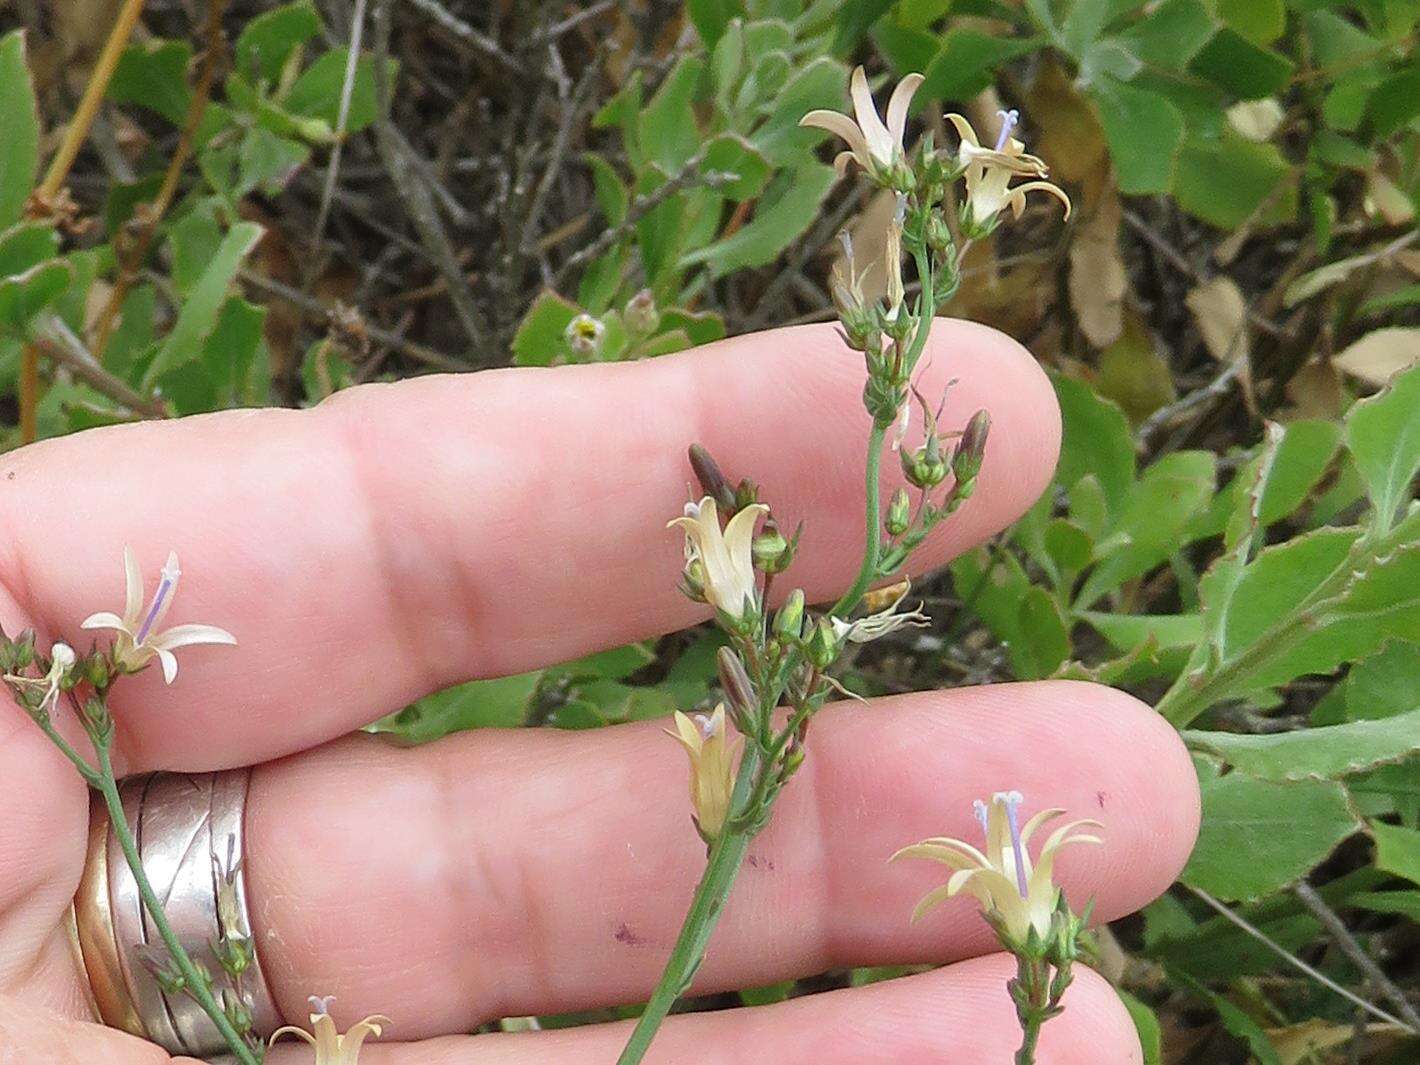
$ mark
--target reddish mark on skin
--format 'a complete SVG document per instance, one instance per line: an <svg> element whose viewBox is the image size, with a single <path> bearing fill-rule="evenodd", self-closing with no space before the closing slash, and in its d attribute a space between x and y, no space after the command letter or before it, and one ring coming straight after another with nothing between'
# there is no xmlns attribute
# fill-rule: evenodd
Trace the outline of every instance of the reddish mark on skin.
<svg viewBox="0 0 1420 1065"><path fill-rule="evenodd" d="M1096 797L1097 803L1100 809L1105 809L1107 796L1104 791L1096 791Z"/></svg>
<svg viewBox="0 0 1420 1065"><path fill-rule="evenodd" d="M770 872L774 871L776 867L772 859L764 859L762 863L760 858L754 854L750 854L747 858L747 864L752 868L758 869L762 868Z"/></svg>
<svg viewBox="0 0 1420 1065"><path fill-rule="evenodd" d="M631 947L644 945L644 941L631 930L627 924L623 922L618 925L614 933L614 939L618 942Z"/></svg>

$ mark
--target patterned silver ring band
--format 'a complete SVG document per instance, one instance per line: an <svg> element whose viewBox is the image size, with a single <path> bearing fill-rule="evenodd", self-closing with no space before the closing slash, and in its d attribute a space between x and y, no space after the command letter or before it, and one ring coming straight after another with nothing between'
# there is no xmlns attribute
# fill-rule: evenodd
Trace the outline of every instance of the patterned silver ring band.
<svg viewBox="0 0 1420 1065"><path fill-rule="evenodd" d="M211 948L225 920L228 933L252 938L242 863L245 810L250 771L245 769L212 774L158 774L126 781L122 788L125 812L137 840L144 870L165 910L169 923L189 954L213 974L220 988L224 976ZM206 1057L225 1049L225 1043L205 1013L183 993L165 991L144 956L166 957L160 937L143 908L136 883L100 802L95 803L91 815L88 860L73 907L79 954L93 993L93 1004L103 1023L148 1039L174 1054ZM256 952L252 966L241 977L241 990L258 1034L267 1035L281 1024ZM219 911L219 890L225 882L232 886L224 912Z"/></svg>

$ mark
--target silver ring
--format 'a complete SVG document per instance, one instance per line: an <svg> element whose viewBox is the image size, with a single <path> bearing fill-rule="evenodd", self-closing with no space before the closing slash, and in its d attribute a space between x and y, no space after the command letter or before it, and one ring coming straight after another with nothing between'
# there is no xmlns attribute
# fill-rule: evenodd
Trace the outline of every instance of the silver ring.
<svg viewBox="0 0 1420 1065"><path fill-rule="evenodd" d="M251 940L253 961L241 978L240 993L258 1034L266 1037L282 1023L266 982L250 924L243 867L245 805L251 771L243 769L211 774L157 774L124 782L121 791L127 820L134 833L145 872L178 939L193 959L212 973L218 990L230 984L211 947L222 931ZM82 960L102 1022L144 1037L172 1053L202 1057L226 1049L226 1042L200 1007L182 991L165 991L144 955L167 957L160 935L143 907L138 887L101 803L96 803L91 826L89 858L74 906Z"/></svg>

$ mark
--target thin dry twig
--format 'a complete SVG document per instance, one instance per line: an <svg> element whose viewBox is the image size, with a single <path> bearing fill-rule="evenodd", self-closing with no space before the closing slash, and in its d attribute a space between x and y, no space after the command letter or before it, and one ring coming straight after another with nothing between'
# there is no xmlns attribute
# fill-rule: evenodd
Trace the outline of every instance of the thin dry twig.
<svg viewBox="0 0 1420 1065"><path fill-rule="evenodd" d="M1370 982L1390 1003L1415 1033L1420 1033L1420 1013L1401 990L1386 975L1357 941L1337 914L1308 882L1301 880L1291 890L1305 908L1321 923L1343 954L1357 966Z"/></svg>
<svg viewBox="0 0 1420 1065"><path fill-rule="evenodd" d="M162 418L172 416L163 401L134 389L121 379L105 369L62 319L51 315L35 324L34 345L56 363L65 367L77 378L121 405L134 415L147 418Z"/></svg>
<svg viewBox="0 0 1420 1065"><path fill-rule="evenodd" d="M475 350L486 349L488 329L478 308L467 280L457 260L453 246L439 218L432 194L412 160L416 154L390 118L390 89L387 66L391 25L390 0L380 0L374 11L376 92L380 115L375 124L377 150L422 242L447 286L447 294L467 338Z"/></svg>
<svg viewBox="0 0 1420 1065"><path fill-rule="evenodd" d="M1297 957L1259 929L1204 890L1186 884L1189 890L1226 919L1238 927L1248 935L1262 943L1292 966L1328 989L1341 996L1384 1022L1395 1025L1413 1034L1420 1034L1420 1030L1415 1029L1378 1007L1368 1002Z"/></svg>
<svg viewBox="0 0 1420 1065"><path fill-rule="evenodd" d="M471 369L469 365L438 351L366 322L364 328L371 340L431 367L452 372L462 372ZM333 308L320 300L297 289L248 269L239 271L239 278L245 283L273 297L289 302L313 318L328 321Z"/></svg>

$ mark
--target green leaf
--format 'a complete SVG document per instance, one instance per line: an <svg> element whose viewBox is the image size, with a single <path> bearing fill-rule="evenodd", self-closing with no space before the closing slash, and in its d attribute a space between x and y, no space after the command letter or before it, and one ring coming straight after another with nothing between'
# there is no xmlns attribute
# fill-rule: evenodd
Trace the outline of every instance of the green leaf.
<svg viewBox="0 0 1420 1065"><path fill-rule="evenodd" d="M1155 1011L1149 1006L1126 991L1118 990L1117 992L1133 1020L1143 1052L1143 1065L1162 1065L1162 1031Z"/></svg>
<svg viewBox="0 0 1420 1065"><path fill-rule="evenodd" d="M681 268L704 262L713 276L719 277L738 269L763 265L772 261L818 217L820 205L837 179L833 168L810 161L795 171L782 173L771 186L758 206L753 219L730 236L689 252L678 263Z"/></svg>
<svg viewBox="0 0 1420 1065"><path fill-rule="evenodd" d="M1052 379L1062 412L1063 430L1061 453L1055 479L1057 484L1068 489L1086 475L1093 477L1102 493L1111 517L1121 512L1134 479L1135 461L1133 441L1127 418L1118 405L1103 399L1086 384L1061 374L1053 374Z"/></svg>
<svg viewBox="0 0 1420 1065"><path fill-rule="evenodd" d="M705 147L704 171L718 171L737 175L737 179L717 190L724 196L736 201L751 199L761 194L770 175L771 169L769 162L748 140L735 133L723 133L712 139Z"/></svg>
<svg viewBox="0 0 1420 1065"><path fill-rule="evenodd" d="M312 0L297 0L252 17L245 25L235 44L235 69L253 81L276 82L292 51L319 35L323 25Z"/></svg>
<svg viewBox="0 0 1420 1065"><path fill-rule="evenodd" d="M523 319L511 344L514 364L520 366L549 366L567 353L565 330L580 310L577 306L549 289L541 293L533 302Z"/></svg>
<svg viewBox="0 0 1420 1065"><path fill-rule="evenodd" d="M1046 590L1039 586L1032 586L1020 600L1017 627L1018 637L1009 647L1013 670L1018 678L1025 680L1044 678L1053 673L1070 656L1071 646L1067 623L1058 605Z"/></svg>
<svg viewBox="0 0 1420 1065"><path fill-rule="evenodd" d="M0 331L6 330L23 331L33 318L62 296L73 280L74 272L71 264L63 260L51 260L16 274L0 279Z"/></svg>
<svg viewBox="0 0 1420 1065"><path fill-rule="evenodd" d="M1116 169L1120 191L1132 195L1163 193L1170 188L1184 133L1183 119L1176 106L1160 93L1132 86L1108 77L1099 77L1091 89Z"/></svg>
<svg viewBox="0 0 1420 1065"><path fill-rule="evenodd" d="M1040 46L1036 40L999 37L960 27L952 27L942 39L941 47L923 72L926 80L917 95L917 100L967 100L991 84L997 69L1006 62L1035 50Z"/></svg>
<svg viewBox="0 0 1420 1065"><path fill-rule="evenodd" d="M1381 138L1389 137L1409 125L1420 113L1420 63L1388 78L1370 94L1367 112L1370 123L1376 135Z"/></svg>
<svg viewBox="0 0 1420 1065"><path fill-rule="evenodd" d="M174 326L163 342L145 376L145 384L149 387L160 377L182 363L198 358L214 328L240 265L263 235L263 228L255 223L241 222L233 226L223 239L181 308Z"/></svg>
<svg viewBox="0 0 1420 1065"><path fill-rule="evenodd" d="M1269 894L1303 877L1360 827L1360 821L1350 807L1343 786L1333 781L1306 781L1283 783L1257 780L1239 771L1201 781L1204 816L1197 845L1180 879L1225 900L1245 900Z"/></svg>
<svg viewBox="0 0 1420 1065"><path fill-rule="evenodd" d="M1196 980L1184 974L1175 974L1179 982L1190 987L1203 999L1212 1005L1224 1027L1231 1034L1244 1042L1257 1065L1283 1065L1282 1061L1263 1028L1246 1012L1228 998L1211 990Z"/></svg>
<svg viewBox="0 0 1420 1065"><path fill-rule="evenodd" d="M1258 99L1275 94L1287 84L1295 65L1283 55L1259 46L1233 30L1225 28L1214 35L1189 64L1189 70L1245 100Z"/></svg>
<svg viewBox="0 0 1420 1065"><path fill-rule="evenodd" d="M1402 760L1420 751L1420 708L1393 717L1272 734L1247 734L1185 730L1182 734L1191 747L1211 753L1253 777L1273 781L1293 781L1307 779L1336 779Z"/></svg>
<svg viewBox="0 0 1420 1065"><path fill-rule="evenodd" d="M1117 651L1131 651L1150 639L1162 650L1194 647L1203 636L1202 618L1197 614L1133 615L1090 611L1080 616L1104 636Z"/></svg>
<svg viewBox="0 0 1420 1065"><path fill-rule="evenodd" d="M1145 17L1120 33L1119 38L1140 60L1149 65L1169 70L1181 71L1216 31L1216 25L1203 0L1166 0Z"/></svg>
<svg viewBox="0 0 1420 1065"><path fill-rule="evenodd" d="M1382 531L1389 529L1402 502L1409 498L1409 487L1420 467L1420 364L1396 376L1383 392L1354 404L1346 417L1346 442L1375 507L1375 520Z"/></svg>
<svg viewBox="0 0 1420 1065"><path fill-rule="evenodd" d="M304 71L281 102L282 107L291 114L322 120L333 130L338 124L341 97L344 89L348 49L337 48L323 54ZM345 130L350 135L371 126L378 114L373 56L363 54L357 61ZM393 83L398 73L398 63L392 59L387 64L388 79Z"/></svg>
<svg viewBox="0 0 1420 1065"><path fill-rule="evenodd" d="M847 72L841 63L827 56L821 56L794 72L773 103L769 116L750 136L751 143L775 166L796 166L802 163L805 153L829 135L815 129L799 127L799 120L808 111L822 108L843 109Z"/></svg>
<svg viewBox="0 0 1420 1065"><path fill-rule="evenodd" d="M516 728L524 723L532 699L537 691L543 672L536 671L509 677L470 682L426 697L399 712L370 725L366 731L389 734L406 743L421 744L439 739L452 733L481 728Z"/></svg>
<svg viewBox="0 0 1420 1065"><path fill-rule="evenodd" d="M193 57L191 46L185 42L166 40L152 40L132 45L122 53L106 93L113 102L136 104L153 110L174 125L181 126L184 122L191 95L186 74Z"/></svg>
<svg viewBox="0 0 1420 1065"><path fill-rule="evenodd" d="M1173 187L1174 196L1182 208L1204 221L1223 229L1233 229L1250 219L1267 200L1272 208L1259 214L1259 221L1269 225L1279 222L1295 214L1295 193L1273 196L1291 168L1275 145L1249 141L1227 133L1222 139L1215 141L1198 138L1187 138L1180 152Z"/></svg>
<svg viewBox="0 0 1420 1065"><path fill-rule="evenodd" d="M732 18L743 16L744 12L743 5L736 0L686 0L686 11L707 51L714 49Z"/></svg>
<svg viewBox="0 0 1420 1065"><path fill-rule="evenodd" d="M1254 44L1261 46L1267 45L1283 34L1286 26L1286 12L1282 0L1218 0L1217 13L1226 25Z"/></svg>
<svg viewBox="0 0 1420 1065"><path fill-rule="evenodd" d="M59 251L59 236L54 226L41 223L33 223L14 226L0 234L0 277L21 272L57 255Z"/></svg>
<svg viewBox="0 0 1420 1065"><path fill-rule="evenodd" d="M1350 895L1346 900L1347 905L1379 913L1400 915L1415 923L1420 925L1420 891L1406 890L1393 890L1378 892L1363 892Z"/></svg>
<svg viewBox="0 0 1420 1065"><path fill-rule="evenodd" d="M1213 495L1215 480L1215 457L1211 452L1187 451L1167 455L1152 465L1131 488L1124 508L1111 529L1111 534L1124 540L1118 548L1108 553L1088 576L1075 601L1076 608L1088 607L1126 581L1146 573L1178 551L1181 533Z"/></svg>
<svg viewBox="0 0 1420 1065"><path fill-rule="evenodd" d="M1349 672L1339 691L1344 702L1345 716L1350 721L1377 720L1405 713L1415 706L1420 706L1420 645L1402 641L1394 641L1375 654L1358 663Z"/></svg>
<svg viewBox="0 0 1420 1065"><path fill-rule="evenodd" d="M24 32L16 29L0 39L0 146L0 230L6 229L20 218L37 176L40 128L35 93L26 60Z"/></svg>
<svg viewBox="0 0 1420 1065"><path fill-rule="evenodd" d="M1420 884L1420 831L1381 822L1370 822L1370 828L1376 843L1376 866L1384 871Z"/></svg>
<svg viewBox="0 0 1420 1065"><path fill-rule="evenodd" d="M668 175L677 172L699 149L702 138L692 106L705 71L705 63L693 56L685 56L678 61L641 113L639 121L639 139L650 160L656 162Z"/></svg>

